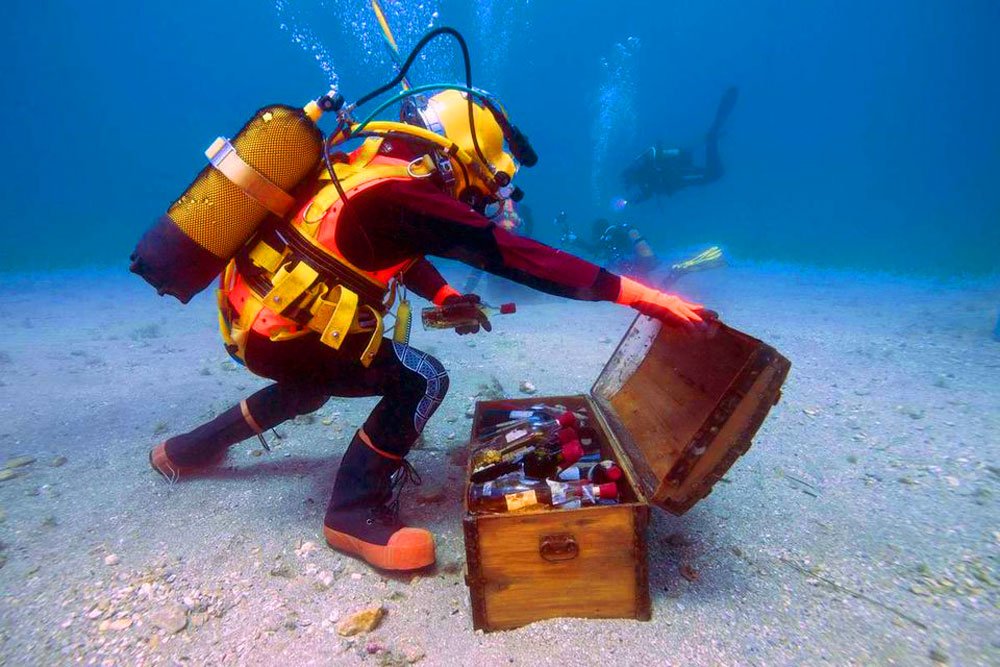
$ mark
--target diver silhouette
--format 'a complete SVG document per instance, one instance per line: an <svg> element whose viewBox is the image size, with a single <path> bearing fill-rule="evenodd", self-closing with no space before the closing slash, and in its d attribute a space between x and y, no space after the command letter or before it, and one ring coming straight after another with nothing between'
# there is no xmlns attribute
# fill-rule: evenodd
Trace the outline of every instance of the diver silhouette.
<svg viewBox="0 0 1000 667"><path fill-rule="evenodd" d="M720 179L724 172L718 149L718 140L723 127L738 100L738 87L730 86L724 93L718 106L714 120L705 136L705 166L695 166L691 149L674 147L666 148L661 140L643 152L624 170L622 176L628 192L627 200L636 203L661 195L672 195L680 190L693 185L706 185Z"/></svg>

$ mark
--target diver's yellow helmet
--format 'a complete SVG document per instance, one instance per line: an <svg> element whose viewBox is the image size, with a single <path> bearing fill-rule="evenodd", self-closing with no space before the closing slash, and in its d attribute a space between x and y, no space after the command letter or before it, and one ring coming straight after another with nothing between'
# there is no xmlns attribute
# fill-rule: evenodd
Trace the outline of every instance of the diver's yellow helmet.
<svg viewBox="0 0 1000 667"><path fill-rule="evenodd" d="M474 101L472 105L472 127L469 118L469 100L465 93L449 89L436 94L428 99L421 115L428 129L445 136L474 158L481 170L470 169L452 157L448 159L454 178L451 188L455 196L464 200L495 197L499 187L508 185L516 173L518 166L511 154L504 150L505 135L501 126L491 111Z"/></svg>

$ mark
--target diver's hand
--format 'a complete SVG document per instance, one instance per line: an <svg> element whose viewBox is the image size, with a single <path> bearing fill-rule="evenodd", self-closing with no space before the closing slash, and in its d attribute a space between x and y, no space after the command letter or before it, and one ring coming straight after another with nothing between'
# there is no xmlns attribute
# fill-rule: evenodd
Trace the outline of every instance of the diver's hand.
<svg viewBox="0 0 1000 667"><path fill-rule="evenodd" d="M687 301L678 296L647 287L629 278L621 277L621 288L617 303L629 306L648 316L653 317L669 325L681 326L690 331L699 331L707 328L708 322L716 318L715 312L706 310L703 305Z"/></svg>
<svg viewBox="0 0 1000 667"><path fill-rule="evenodd" d="M463 335L479 332L481 328L488 332L492 331L492 327L487 316L479 307L480 297L475 294L467 294L463 295L452 295L446 298L442 305L458 317L477 320L477 324L460 326L455 328L456 334Z"/></svg>
<svg viewBox="0 0 1000 667"><path fill-rule="evenodd" d="M687 301L677 296L662 292L655 292L648 300L638 301L631 306L642 314L658 319L666 324L682 326L691 331L706 328L709 316L703 305Z"/></svg>

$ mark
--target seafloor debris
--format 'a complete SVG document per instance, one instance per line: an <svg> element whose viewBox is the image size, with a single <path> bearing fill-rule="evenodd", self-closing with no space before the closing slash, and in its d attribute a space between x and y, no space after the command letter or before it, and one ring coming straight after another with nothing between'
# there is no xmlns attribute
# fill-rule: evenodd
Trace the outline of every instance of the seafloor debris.
<svg viewBox="0 0 1000 667"><path fill-rule="evenodd" d="M4 466L7 469L13 469L27 466L37 461L34 457L26 455L19 456L13 457L7 460Z"/></svg>
<svg viewBox="0 0 1000 667"><path fill-rule="evenodd" d="M525 380L520 383L519 388L519 392L526 394L534 394L537 390L535 385L529 381Z"/></svg>
<svg viewBox="0 0 1000 667"><path fill-rule="evenodd" d="M372 631L378 626L385 614L385 608L381 606L374 606L360 611L345 617L338 622L336 626L337 633L343 636L351 636Z"/></svg>

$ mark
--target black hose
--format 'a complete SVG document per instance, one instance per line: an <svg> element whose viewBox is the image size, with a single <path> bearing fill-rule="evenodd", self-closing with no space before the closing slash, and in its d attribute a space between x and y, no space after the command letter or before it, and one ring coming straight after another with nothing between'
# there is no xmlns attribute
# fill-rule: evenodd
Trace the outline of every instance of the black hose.
<svg viewBox="0 0 1000 667"><path fill-rule="evenodd" d="M458 31L445 25L430 31L422 37L411 51L405 61L400 67L396 77L387 83L362 97L354 103L353 107L360 107L372 99L390 90L399 84L406 76L416 57L430 41L442 34L450 34L464 46L464 39ZM467 80L471 79L470 67L467 67ZM467 48L465 52L467 58Z"/></svg>
<svg viewBox="0 0 1000 667"><path fill-rule="evenodd" d="M354 106L359 107L376 97L392 89L404 79L416 58L430 41L443 34L451 35L458 42L463 56L466 84L468 88L472 89L471 59L466 41L459 31L446 25L427 32L418 42L400 67L396 77L387 83L359 99ZM474 148L479 158L492 173L492 165L485 156L478 142L474 118L474 102L471 95L467 95L470 130Z"/></svg>

